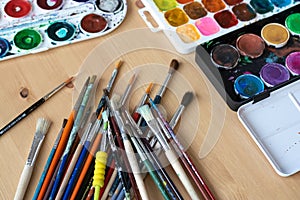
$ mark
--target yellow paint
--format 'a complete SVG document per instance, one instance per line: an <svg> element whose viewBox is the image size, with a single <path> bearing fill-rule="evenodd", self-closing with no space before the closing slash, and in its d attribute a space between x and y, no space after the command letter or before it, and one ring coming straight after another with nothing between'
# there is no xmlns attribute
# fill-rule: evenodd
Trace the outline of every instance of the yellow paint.
<svg viewBox="0 0 300 200"><path fill-rule="evenodd" d="M195 41L199 39L200 39L200 35L197 30L195 26L191 24L185 24L185 25L178 27L176 30L177 33L182 40L182 41L186 43L190 43Z"/></svg>
<svg viewBox="0 0 300 200"><path fill-rule="evenodd" d="M283 45L288 41L289 37L289 33L287 29L283 26L280 24L273 23L266 25L262 30L262 36L264 40L268 43L272 45L279 45L283 44Z"/></svg>
<svg viewBox="0 0 300 200"><path fill-rule="evenodd" d="M177 27L182 25L188 22L189 20L187 16L182 9L178 8L176 8L171 10L170 10L165 13L164 15L166 19L171 26Z"/></svg>

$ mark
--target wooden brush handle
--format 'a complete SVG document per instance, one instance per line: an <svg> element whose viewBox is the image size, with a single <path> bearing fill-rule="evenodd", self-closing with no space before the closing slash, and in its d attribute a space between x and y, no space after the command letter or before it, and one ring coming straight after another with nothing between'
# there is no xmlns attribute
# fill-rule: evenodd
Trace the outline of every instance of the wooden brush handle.
<svg viewBox="0 0 300 200"><path fill-rule="evenodd" d="M21 175L18 185L15 195L14 200L22 200L27 189L28 184L30 180L33 168L33 166L25 165L25 166Z"/></svg>
<svg viewBox="0 0 300 200"><path fill-rule="evenodd" d="M165 154L175 172L185 188L189 195L190 195L191 199L195 200L199 200L200 199L197 194L193 187L193 186L184 170L179 161L176 154L171 149L166 151L165 150Z"/></svg>

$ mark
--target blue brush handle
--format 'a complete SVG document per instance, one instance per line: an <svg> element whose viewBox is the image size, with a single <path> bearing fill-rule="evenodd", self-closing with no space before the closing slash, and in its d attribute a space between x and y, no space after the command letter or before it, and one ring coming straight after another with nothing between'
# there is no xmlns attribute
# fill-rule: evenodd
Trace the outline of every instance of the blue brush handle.
<svg viewBox="0 0 300 200"><path fill-rule="evenodd" d="M37 186L33 197L32 200L36 200L38 196L43 183L47 173L49 167L52 161L54 154L56 150L56 148L53 148L50 153L44 168L41 176Z"/></svg>
<svg viewBox="0 0 300 200"><path fill-rule="evenodd" d="M120 181L119 176L116 176L114 181L109 191L109 196L113 196L114 193L118 186Z"/></svg>
<svg viewBox="0 0 300 200"><path fill-rule="evenodd" d="M64 155L61 163L59 167L58 173L57 173L53 187L51 191L51 193L49 199L50 200L56 199L55 198L55 197L60 185L61 179L63 176L66 165L67 167L67 162L69 153L68 153Z"/></svg>
<svg viewBox="0 0 300 200"><path fill-rule="evenodd" d="M72 193L74 185L77 179L82 167L87 156L86 156L88 152L88 147L89 147L91 142L90 141L86 141L78 159L75 166L71 176L68 182L68 184L63 196L63 200L67 200L71 197L70 196Z"/></svg>
<svg viewBox="0 0 300 200"><path fill-rule="evenodd" d="M123 186L121 182L120 182L112 197L111 196L111 200L116 200L119 194L123 189L124 193L125 195L125 191Z"/></svg>
<svg viewBox="0 0 300 200"><path fill-rule="evenodd" d="M125 191L123 190L121 190L116 200L124 200L125 196Z"/></svg>

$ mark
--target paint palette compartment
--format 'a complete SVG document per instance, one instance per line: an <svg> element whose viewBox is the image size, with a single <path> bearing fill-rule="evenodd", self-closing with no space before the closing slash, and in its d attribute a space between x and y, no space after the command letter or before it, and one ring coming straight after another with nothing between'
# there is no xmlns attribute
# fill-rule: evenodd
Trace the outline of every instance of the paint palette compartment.
<svg viewBox="0 0 300 200"><path fill-rule="evenodd" d="M291 55L296 55L294 62L299 68L300 48L300 39L299 35L288 31L288 41L280 47L275 44L268 45L261 35L264 34L263 28L275 23L279 28L287 26L286 19L290 16L300 13L300 4L272 16L259 21L199 45L196 50L196 61L198 65L218 92L223 98L231 109L237 112L240 120L278 174L282 176L288 176L300 171L299 153L300 144L299 123L300 117L300 85L300 73L295 73L290 66L288 61ZM263 41L263 48L262 52L251 56L242 51L239 47L240 38L250 34L256 36ZM258 85L262 85L262 89L259 93L247 98L241 94L235 84L244 77L255 77ZM221 49L222 45L230 46L238 51L239 55L237 63L233 62L233 58L227 59L226 52L215 55L216 49ZM269 84L269 79L264 76L265 69L270 66L274 66L267 72L281 82L272 85ZM246 81L239 83L249 91L259 86L252 87L250 83ZM219 61L214 56L224 59L224 64L232 63L226 67L215 64ZM259 41L246 44L247 47L252 46L256 47L260 45ZM275 30L276 35L280 38L284 36L286 32L278 34ZM297 22L296 27L300 26ZM229 55L233 56L232 51ZM274 33L273 27L271 32ZM299 15L297 20L300 20Z"/></svg>
<svg viewBox="0 0 300 200"><path fill-rule="evenodd" d="M139 13L149 28L154 32L163 31L169 40L178 52L184 54L194 52L197 46L203 43L211 40L258 21L271 16L276 13L283 11L299 3L300 2L289 0L280 1L274 0L223 0L143 0L145 7L139 10ZM156 28L151 23L146 13L149 13L157 24Z"/></svg>
<svg viewBox="0 0 300 200"><path fill-rule="evenodd" d="M61 46L70 44L105 35L116 29L124 21L127 11L127 5L126 0L115 0L117 6L113 7L101 4L99 0L86 1L80 0L59 0L55 1L41 0L12 0L14 1L6 0L0 3L1 12L0 19L0 61L20 56L44 51Z"/></svg>

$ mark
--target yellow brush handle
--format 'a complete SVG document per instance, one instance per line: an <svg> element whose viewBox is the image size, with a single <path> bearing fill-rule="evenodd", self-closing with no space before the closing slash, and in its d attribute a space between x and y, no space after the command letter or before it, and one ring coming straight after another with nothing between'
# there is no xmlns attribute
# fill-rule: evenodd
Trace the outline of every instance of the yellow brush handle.
<svg viewBox="0 0 300 200"><path fill-rule="evenodd" d="M91 184L95 187L94 200L98 200L99 198L100 189L104 184L105 176L105 172L107 160L107 154L106 152L98 151L96 154L95 167L93 180L93 184Z"/></svg>

